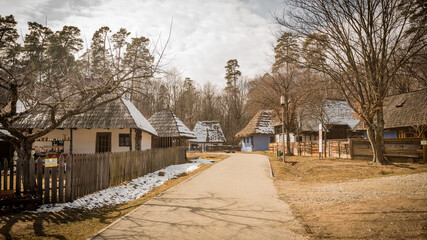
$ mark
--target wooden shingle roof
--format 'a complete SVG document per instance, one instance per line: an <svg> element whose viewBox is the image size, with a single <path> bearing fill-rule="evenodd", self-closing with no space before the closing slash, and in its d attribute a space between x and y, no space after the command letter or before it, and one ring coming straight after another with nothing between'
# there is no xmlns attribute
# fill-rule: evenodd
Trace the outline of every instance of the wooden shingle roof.
<svg viewBox="0 0 427 240"><path fill-rule="evenodd" d="M260 110L243 129L234 136L238 138L245 137L247 137L253 135L270 135L274 134L274 128L272 124L275 117L275 116L272 110Z"/></svg>
<svg viewBox="0 0 427 240"><path fill-rule="evenodd" d="M159 137L164 137L187 138L195 138L193 133L170 109L164 109L159 111L158 111L148 120L152 126L156 129Z"/></svg>
<svg viewBox="0 0 427 240"><path fill-rule="evenodd" d="M158 134L148 121L130 101L123 99L119 99L100 106L95 109L71 117L67 119L56 128L88 128L86 129L95 128L131 128L140 129L154 135ZM26 117L19 120L16 124L17 127L24 128L44 128L50 123L49 116L45 111L39 111L39 112L27 115Z"/></svg>
<svg viewBox="0 0 427 240"><path fill-rule="evenodd" d="M196 137L196 139L190 140L191 142L206 143L224 143L226 140L221 127L218 121L198 121L193 130L194 133Z"/></svg>
<svg viewBox="0 0 427 240"><path fill-rule="evenodd" d="M427 125L427 89L401 94L389 96L385 98L384 105L384 117L385 129L390 128L409 127L416 126ZM354 128L354 130L364 130L363 123L359 122Z"/></svg>

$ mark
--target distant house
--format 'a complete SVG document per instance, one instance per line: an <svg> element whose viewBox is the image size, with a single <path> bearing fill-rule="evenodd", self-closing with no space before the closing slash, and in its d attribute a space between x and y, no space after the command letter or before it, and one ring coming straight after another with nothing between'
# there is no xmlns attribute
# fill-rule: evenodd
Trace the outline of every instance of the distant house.
<svg viewBox="0 0 427 240"><path fill-rule="evenodd" d="M40 155L49 154L69 153L76 154L85 154L101 152L119 152L133 150L143 150L151 148L152 137L157 135L156 131L147 120L140 112L130 101L123 99L119 99L103 105L95 109L72 117L67 119L54 130L37 140L33 145L35 152ZM27 129L30 131L37 131L42 128L46 127L49 123L48 115L41 113L29 115L17 123L17 127Z"/></svg>
<svg viewBox="0 0 427 240"><path fill-rule="evenodd" d="M427 89L395 95L389 96L385 98L383 111L384 113L384 138L388 139L405 138L423 137L423 138L427 137ZM365 131L366 127L362 120L353 129L364 133L364 138L368 138Z"/></svg>
<svg viewBox="0 0 427 240"><path fill-rule="evenodd" d="M324 129L326 128L326 139L345 139L350 136L352 128L360 121L354 117L354 112L345 100L326 99L323 104L322 117L309 114L301 119L298 123L300 127L300 139L297 138L295 129L290 135L290 142L294 142L297 140L300 142L304 142L317 141L319 137L319 124L321 124L320 118L321 120L323 117ZM275 129L275 142L282 142L282 138L281 136L282 130L280 121L276 120L273 124ZM286 134L285 136L285 143L286 141Z"/></svg>
<svg viewBox="0 0 427 240"><path fill-rule="evenodd" d="M193 130L196 137L196 139L190 140L190 150L200 150L204 153L210 146L220 146L224 144L226 140L221 127L218 121L198 121Z"/></svg>
<svg viewBox="0 0 427 240"><path fill-rule="evenodd" d="M196 138L191 130L169 109L164 109L156 112L148 121L154 128L157 132L157 136L153 137L152 147L155 148L171 147L176 146L188 146L188 140Z"/></svg>
<svg viewBox="0 0 427 240"><path fill-rule="evenodd" d="M257 113L245 127L234 136L241 139L241 152L261 151L265 151L269 149L269 143L274 142L274 129L272 125L274 118L274 114L272 110L262 110Z"/></svg>

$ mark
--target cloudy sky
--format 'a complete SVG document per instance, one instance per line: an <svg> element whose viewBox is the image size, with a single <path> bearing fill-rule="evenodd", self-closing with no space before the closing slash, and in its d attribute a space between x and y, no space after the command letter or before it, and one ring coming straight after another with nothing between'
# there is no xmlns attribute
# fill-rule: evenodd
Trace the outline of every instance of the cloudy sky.
<svg viewBox="0 0 427 240"><path fill-rule="evenodd" d="M59 30L65 25L73 25L79 27L82 32L82 38L90 41L93 33L102 26L109 26L113 33L123 27L132 33L132 36L146 36L153 40L159 39L163 44L167 40L171 20L173 19L172 33L165 61L168 68L177 67L184 77L189 77L202 84L208 81L224 87L225 63L230 59L237 59L243 75L250 77L268 70L271 63L273 54L271 45L274 41L273 33L277 28L270 13L279 11L283 6L283 0L119 0L0 0L0 12L2 16L13 14L18 22L18 28L25 34L27 27L25 22L34 21L45 24L47 15L47 25L54 30Z"/></svg>

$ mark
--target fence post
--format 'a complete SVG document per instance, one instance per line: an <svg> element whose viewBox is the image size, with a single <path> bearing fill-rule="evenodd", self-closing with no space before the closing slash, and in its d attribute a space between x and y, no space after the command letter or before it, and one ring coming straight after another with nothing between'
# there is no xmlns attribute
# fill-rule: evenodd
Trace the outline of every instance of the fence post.
<svg viewBox="0 0 427 240"><path fill-rule="evenodd" d="M41 200L43 197L43 167L42 158L39 157L36 161L37 167L37 188L38 196Z"/></svg>
<svg viewBox="0 0 427 240"><path fill-rule="evenodd" d="M354 152L353 150L354 146L353 139L350 138L349 140L349 144L350 158L351 159L353 160L354 158Z"/></svg>
<svg viewBox="0 0 427 240"><path fill-rule="evenodd" d="M31 157L30 159L28 171L29 171L29 185L30 189L29 189L31 194L34 194L36 192L35 189L35 161L34 157Z"/></svg>
<svg viewBox="0 0 427 240"><path fill-rule="evenodd" d="M3 167L3 174L4 172L3 176L4 174L3 183L3 189L6 190L7 190L7 178L8 164L7 159L5 162L4 160ZM0 173L0 177L1 179L1 175Z"/></svg>
<svg viewBox="0 0 427 240"><path fill-rule="evenodd" d="M9 175L10 178L9 183L9 189L12 190L13 190L14 182L14 168L13 161L11 161L11 164L9 168L10 169L9 172L10 170Z"/></svg>
<svg viewBox="0 0 427 240"><path fill-rule="evenodd" d="M61 155L59 159L59 178L58 176L59 182L58 190L59 194L59 198L58 201L61 202L65 201L64 200L64 158L62 154Z"/></svg>
<svg viewBox="0 0 427 240"><path fill-rule="evenodd" d="M19 158L16 160L17 164L16 170L17 168L16 175L16 195L20 195L21 193L21 177L22 167L20 158Z"/></svg>
<svg viewBox="0 0 427 240"><path fill-rule="evenodd" d="M45 165L44 172L44 203L49 203L50 201L50 168L47 168Z"/></svg>
<svg viewBox="0 0 427 240"><path fill-rule="evenodd" d="M72 156L70 155L68 155L66 161L66 170L65 168L66 173L65 192L65 201L68 202L72 200L71 191L72 193Z"/></svg>
<svg viewBox="0 0 427 240"><path fill-rule="evenodd" d="M51 203L57 203L57 180L58 182L57 175L58 168L56 165L55 167L51 167L52 182L51 187L52 195L51 193L52 199Z"/></svg>

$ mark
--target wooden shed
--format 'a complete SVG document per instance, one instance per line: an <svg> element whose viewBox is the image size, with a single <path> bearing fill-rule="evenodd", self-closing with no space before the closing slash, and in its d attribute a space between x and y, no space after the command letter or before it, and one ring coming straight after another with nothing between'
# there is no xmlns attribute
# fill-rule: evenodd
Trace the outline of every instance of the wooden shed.
<svg viewBox="0 0 427 240"><path fill-rule="evenodd" d="M153 137L152 148L159 148L179 146L187 146L188 140L196 138L194 134L174 113L169 109L164 109L156 112L148 121L153 126L157 133L157 136Z"/></svg>

